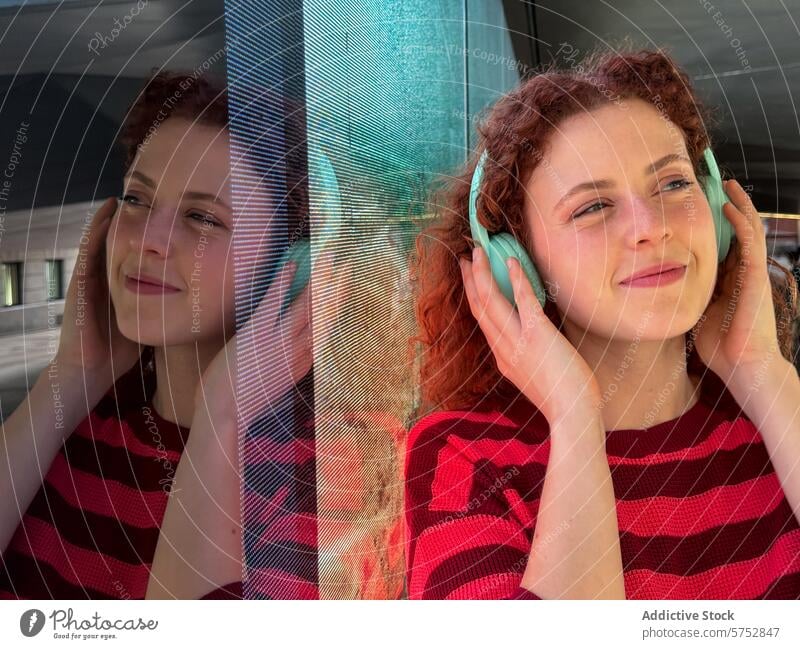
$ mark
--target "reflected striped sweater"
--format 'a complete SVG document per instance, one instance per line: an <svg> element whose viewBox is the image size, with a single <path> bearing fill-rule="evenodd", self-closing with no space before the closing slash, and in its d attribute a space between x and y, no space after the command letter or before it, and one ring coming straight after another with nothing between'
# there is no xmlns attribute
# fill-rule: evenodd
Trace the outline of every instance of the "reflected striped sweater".
<svg viewBox="0 0 800 649"><path fill-rule="evenodd" d="M758 430L738 407L714 408L701 400L679 417L643 430L618 430L606 432L606 448L615 495L627 599L800 599L800 527L786 499ZM545 417L522 397L507 407L486 412L454 411L433 413L417 423L410 433L406 458L407 579L409 599L541 599L520 585L531 547L549 453L549 428Z"/></svg>
<svg viewBox="0 0 800 649"><path fill-rule="evenodd" d="M155 384L153 375L141 376L136 367L124 377L109 392L71 434L48 469L41 486L0 559L0 599L140 599L145 597L152 562L175 473L190 431L159 416L151 402ZM269 480L251 478L244 492L246 529L255 534L255 548L246 552L250 568L248 581L230 583L204 595L202 599L277 598L316 598L316 525L314 496L300 501L297 476L314 475L313 451L295 452L298 441L265 437L262 430L260 440L249 439L244 449L244 465L248 476L264 476L264 466L269 470ZM278 521L267 512L279 512Z"/></svg>
<svg viewBox="0 0 800 649"><path fill-rule="evenodd" d="M67 439L44 476L42 485L22 519L0 561L0 599L141 599L145 596L152 562L172 483L189 430L158 416L149 399L136 403L116 401L111 390ZM242 584L236 583L216 590L205 596L214 599L240 596ZM126 375L117 386L120 391L129 388Z"/></svg>

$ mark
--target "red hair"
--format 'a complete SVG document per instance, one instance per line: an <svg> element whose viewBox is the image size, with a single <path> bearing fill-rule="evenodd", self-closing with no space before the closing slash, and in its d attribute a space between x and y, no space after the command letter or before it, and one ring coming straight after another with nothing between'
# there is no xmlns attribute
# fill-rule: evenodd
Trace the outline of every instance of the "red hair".
<svg viewBox="0 0 800 649"><path fill-rule="evenodd" d="M697 100L687 75L663 52L642 51L634 53L593 53L572 71L560 71L552 67L524 82L494 104L478 131L481 140L477 151L489 151L478 204L479 219L490 233L510 232L531 251L530 240L523 213L525 184L542 160L542 152L555 128L565 119L623 99L641 99L651 104L681 130L696 176L708 175L701 155L709 143L706 112ZM450 179L438 192L438 219L417 237L413 279L416 291L416 314L420 329L415 341L421 343L420 378L423 410L472 408L483 403L506 403L520 394L517 388L500 373L488 344L469 308L458 263L459 258L471 259L472 241L468 215L469 186L479 156L474 155L460 174ZM781 351L786 358L792 359L792 321L796 311L797 291L792 276L771 258L768 262L784 273L785 285L773 279L773 299ZM702 376L701 394L715 404L720 398L731 399L720 379L705 369L687 335L687 371ZM546 301L545 312L557 327L562 323L554 302ZM720 272L713 298L719 295L722 277Z"/></svg>
<svg viewBox="0 0 800 649"><path fill-rule="evenodd" d="M225 80L212 75L154 68L142 89L129 109L118 137L118 143L123 153L125 170L129 169L139 149L162 123L172 118L180 118L221 129L231 127L230 98ZM285 201L293 224L297 223L303 232L308 228L308 206L305 114L303 106L289 98L266 88L249 84L247 101L260 102L281 111L281 124L285 147L286 195L277 197L277 201ZM257 158L258 148L249 141L255 136L247 135L244 139L253 150L251 155ZM266 137L266 130L260 137ZM265 179L268 172L263 171Z"/></svg>
<svg viewBox="0 0 800 649"><path fill-rule="evenodd" d="M138 148L158 126L169 118L178 117L222 128L229 126L227 90L224 83L211 77L173 71L155 69L129 110L119 136L119 143L123 149L125 169L129 168L135 157Z"/></svg>

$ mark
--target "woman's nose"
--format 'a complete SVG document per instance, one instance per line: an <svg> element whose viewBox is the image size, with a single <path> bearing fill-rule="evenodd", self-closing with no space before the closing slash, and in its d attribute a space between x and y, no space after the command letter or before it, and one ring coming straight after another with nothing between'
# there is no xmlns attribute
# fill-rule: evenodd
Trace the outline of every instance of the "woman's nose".
<svg viewBox="0 0 800 649"><path fill-rule="evenodd" d="M630 214L630 239L636 246L649 241L659 243L664 239L672 236L672 229L666 217L664 207L658 203L641 196L635 195L628 200L628 207Z"/></svg>
<svg viewBox="0 0 800 649"><path fill-rule="evenodd" d="M163 257L168 257L174 236L173 226L175 210L161 207L150 211L141 228L131 232L130 244L141 249L142 253L151 252Z"/></svg>

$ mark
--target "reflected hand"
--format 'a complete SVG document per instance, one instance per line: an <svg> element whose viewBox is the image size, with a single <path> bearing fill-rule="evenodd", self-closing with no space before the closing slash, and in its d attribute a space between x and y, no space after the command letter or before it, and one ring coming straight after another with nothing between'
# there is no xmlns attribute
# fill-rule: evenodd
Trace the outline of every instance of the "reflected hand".
<svg viewBox="0 0 800 649"><path fill-rule="evenodd" d="M81 237L76 264L72 274L66 295L59 347L56 358L61 367L78 371L97 383L97 389L104 391L110 387L116 379L129 370L140 356L142 349L139 344L123 336L118 327L110 295L105 264L105 241L111 221L117 209L117 198L111 197L104 202L94 215L87 233Z"/></svg>
<svg viewBox="0 0 800 649"><path fill-rule="evenodd" d="M224 422L236 422L238 416L246 423L250 422L296 384L310 371L313 361L314 342L319 346L330 336L339 308L322 308L321 304L327 295L327 289L335 285L335 277L332 250L322 254L313 269L312 277L298 296L280 317L278 308L283 304L296 270L295 264L291 261L281 270L248 321L227 343L214 358L203 374L195 395L196 410L208 410L212 419L219 419ZM311 317L311 292L316 287L325 293L316 298L315 330L316 342L312 336Z"/></svg>

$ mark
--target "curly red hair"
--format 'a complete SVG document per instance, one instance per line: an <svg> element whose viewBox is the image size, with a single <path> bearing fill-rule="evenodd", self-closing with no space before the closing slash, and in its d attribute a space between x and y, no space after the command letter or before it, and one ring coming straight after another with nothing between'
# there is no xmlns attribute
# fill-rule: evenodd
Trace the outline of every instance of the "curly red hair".
<svg viewBox="0 0 800 649"><path fill-rule="evenodd" d="M532 250L524 216L524 186L543 158L541 153L554 129L567 118L622 99L641 99L652 104L683 132L688 153L698 176L707 175L702 155L710 140L707 131L708 114L696 97L687 75L663 52L643 51L620 53L593 52L571 72L551 67L527 80L494 104L478 130L480 141L477 151L488 150L478 207L479 219L490 233L510 232ZM468 306L458 263L459 258L470 258L474 244L469 227L468 202L470 183L479 156L474 154L460 174L449 179L437 193L437 220L417 237L413 276L416 292L416 314L420 329L415 341L421 343L420 376L423 412L439 409L467 409L486 404L506 403L520 394L516 387L500 373L488 344ZM791 275L771 258L768 262L782 273L781 281L773 277L773 299L782 354L792 360L792 322L796 313L797 289ZM687 335L687 372L702 376L701 394L714 404L731 397L720 380L705 369ZM557 327L562 324L555 303L548 300L544 311ZM722 278L720 272L713 297L718 297Z"/></svg>
<svg viewBox="0 0 800 649"><path fill-rule="evenodd" d="M118 143L122 150L125 170L129 169L139 149L162 123L171 118L180 118L221 129L231 129L230 98L226 81L212 75L174 70L161 70L154 68L129 110L119 134ZM289 98L264 87L249 83L247 101L263 103L280 111L285 145L285 170L287 177L287 194L278 198L286 202L293 223L299 224L303 233L307 229L308 200L307 181L305 112L303 106ZM258 156L258 148L248 142L252 135L248 134L243 139L252 149L253 158ZM245 121L241 115L238 120Z"/></svg>

